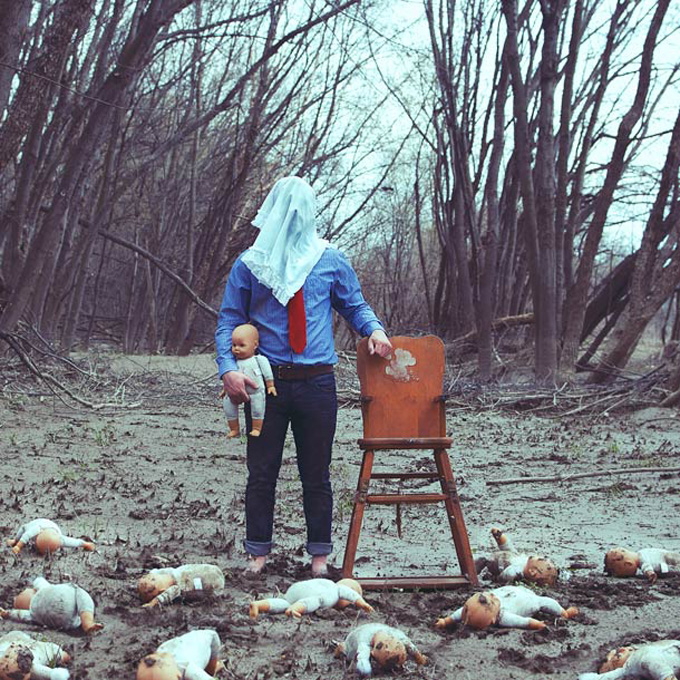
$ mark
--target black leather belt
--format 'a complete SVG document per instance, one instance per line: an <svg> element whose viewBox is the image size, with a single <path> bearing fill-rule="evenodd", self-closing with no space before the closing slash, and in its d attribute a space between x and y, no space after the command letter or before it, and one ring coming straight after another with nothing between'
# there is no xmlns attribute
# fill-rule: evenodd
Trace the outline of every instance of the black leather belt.
<svg viewBox="0 0 680 680"><path fill-rule="evenodd" d="M275 377L281 380L302 380L325 374L333 373L334 368L333 365L313 365L292 364L288 365L276 365L272 366L273 373Z"/></svg>

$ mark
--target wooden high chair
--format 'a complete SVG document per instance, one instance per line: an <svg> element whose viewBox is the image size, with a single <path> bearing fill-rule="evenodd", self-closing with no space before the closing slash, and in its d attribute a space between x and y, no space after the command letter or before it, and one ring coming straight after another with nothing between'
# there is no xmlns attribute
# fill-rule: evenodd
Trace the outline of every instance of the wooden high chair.
<svg viewBox="0 0 680 680"><path fill-rule="evenodd" d="M478 581L454 478L447 451L453 440L446 435L444 398L442 394L444 369L444 347L442 341L433 335L419 338L401 337L390 338L394 348L390 360L369 354L366 338L359 343L357 355L357 367L360 381L364 438L357 440L363 456L342 569L342 578L355 578L366 589L403 588L450 588L468 585L477 585ZM444 506L462 574L454 575L401 577L397 576L364 578L354 575L354 565L365 508L369 504L397 505L397 523L400 532L400 503L428 504L441 502ZM436 472L408 472L372 473L375 453L384 450L410 450L433 450ZM371 479L391 480L438 479L441 486L441 493L419 493L369 494Z"/></svg>

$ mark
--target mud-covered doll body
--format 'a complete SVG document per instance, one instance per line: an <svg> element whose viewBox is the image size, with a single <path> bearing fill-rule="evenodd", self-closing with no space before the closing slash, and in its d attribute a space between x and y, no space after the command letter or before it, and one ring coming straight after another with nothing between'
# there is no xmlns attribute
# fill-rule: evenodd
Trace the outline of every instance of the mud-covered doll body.
<svg viewBox="0 0 680 680"><path fill-rule="evenodd" d="M64 535L59 526L51 520L46 518L37 518L21 525L16 531L14 537L7 540L7 544L15 554L19 554L25 545L31 542L35 544L36 549L40 554L51 553L62 547L81 548L88 551L94 550L96 546L92 542Z"/></svg>
<svg viewBox="0 0 680 680"><path fill-rule="evenodd" d="M102 628L102 624L95 623L94 618L95 605L89 593L82 588L72 583L52 584L42 577L38 577L32 582L32 587L24 590L14 599L14 607L9 610L0 609L0 617L19 621L34 622L56 630L72 630L80 628L87 633L93 633Z"/></svg>
<svg viewBox="0 0 680 680"><path fill-rule="evenodd" d="M344 579L336 583L328 579L317 578L293 583L282 596L269 598L252 602L249 606L250 618L255 619L261 613L266 612L271 614L284 613L289 616L300 617L306 613L311 613L320 608L335 607L342 607L352 604L367 612L372 612L373 608L363 599L361 587L354 579Z"/></svg>
<svg viewBox="0 0 680 680"><path fill-rule="evenodd" d="M221 646L221 642L216 631L209 629L199 629L171 639L161 644L155 652L146 656L138 663L136 680L212 680L220 665L218 657Z"/></svg>
<svg viewBox="0 0 680 680"><path fill-rule="evenodd" d="M224 588L225 578L221 569L215 565L205 564L187 564L174 568L164 568L154 569L139 579L138 586L138 591L145 607L151 607L163 604L168 604L188 593L201 591L206 592L212 592Z"/></svg>
<svg viewBox="0 0 680 680"><path fill-rule="evenodd" d="M403 631L380 623L368 623L360 626L352 630L347 636L344 642L338 645L335 651L336 658L343 655L348 659L356 662L357 673L369 677L372 673L371 659L383 670L388 670L402 666L410 655L420 665L427 663L427 659Z"/></svg>
<svg viewBox="0 0 680 680"><path fill-rule="evenodd" d="M613 650L608 654L605 662L601 667L599 673L584 673L578 676L580 680L676 680L680 671L680 640L662 640L637 646L632 646Z"/></svg>
<svg viewBox="0 0 680 680"><path fill-rule="evenodd" d="M479 558L474 562L479 574L486 569L495 581L506 584L510 584L520 580L541 585L554 585L560 572L551 560L543 556L518 551L508 535L500 529L495 528L490 531L497 545L497 549L489 558L483 557Z"/></svg>
<svg viewBox="0 0 680 680"><path fill-rule="evenodd" d="M19 631L12 631L0 637L0 680L50 680L68 680L70 676L68 669L56 666L69 662L69 656L58 644L47 641L38 640L27 634Z"/></svg>
<svg viewBox="0 0 680 680"><path fill-rule="evenodd" d="M443 628L458 622L480 629L485 629L494 624L503 627L511 627L535 629L546 628L546 623L531 617L539 611L544 611L563 618L571 618L579 612L575 607L564 608L553 598L542 596L522 586L504 586L488 591L475 594L466 601L465 605L446 617L439 619L436 623L436 627Z"/></svg>
<svg viewBox="0 0 680 680"><path fill-rule="evenodd" d="M236 327L232 334L232 353L236 359L238 370L257 384L254 388L246 383L246 389L250 397L250 403L252 428L249 434L253 436L259 436L265 414L266 394L276 395L273 373L269 360L264 355L255 354L259 343L259 335L257 329L250 324L243 324ZM238 405L233 403L223 391L221 395L223 408L229 427L228 437L232 438L240 435L240 429L238 415Z"/></svg>
<svg viewBox="0 0 680 680"><path fill-rule="evenodd" d="M680 553L653 548L643 549L637 552L620 547L616 547L608 551L605 556L605 572L618 577L628 577L635 576L639 571L647 578L650 583L655 583L659 575L680 571Z"/></svg>

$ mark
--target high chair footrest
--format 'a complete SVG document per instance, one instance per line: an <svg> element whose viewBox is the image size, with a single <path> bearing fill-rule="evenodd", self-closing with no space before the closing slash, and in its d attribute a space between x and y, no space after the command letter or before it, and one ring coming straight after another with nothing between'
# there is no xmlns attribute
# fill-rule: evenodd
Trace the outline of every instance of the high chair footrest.
<svg viewBox="0 0 680 680"><path fill-rule="evenodd" d="M438 449L449 448L452 444L452 438L446 437L431 437L427 438L363 438L358 440L359 449L368 450L399 449Z"/></svg>

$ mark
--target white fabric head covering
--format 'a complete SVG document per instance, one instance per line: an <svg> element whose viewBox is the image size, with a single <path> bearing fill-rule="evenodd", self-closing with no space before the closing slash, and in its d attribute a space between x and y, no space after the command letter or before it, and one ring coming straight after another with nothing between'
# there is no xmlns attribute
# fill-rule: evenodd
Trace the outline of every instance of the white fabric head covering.
<svg viewBox="0 0 680 680"><path fill-rule="evenodd" d="M315 223L316 203L314 191L306 181L298 177L290 176L278 180L267 196L252 224L260 229L260 233L252 246L247 250L242 259L260 283L270 288L275 298L284 306L300 288L328 245L327 241L318 237Z"/></svg>

